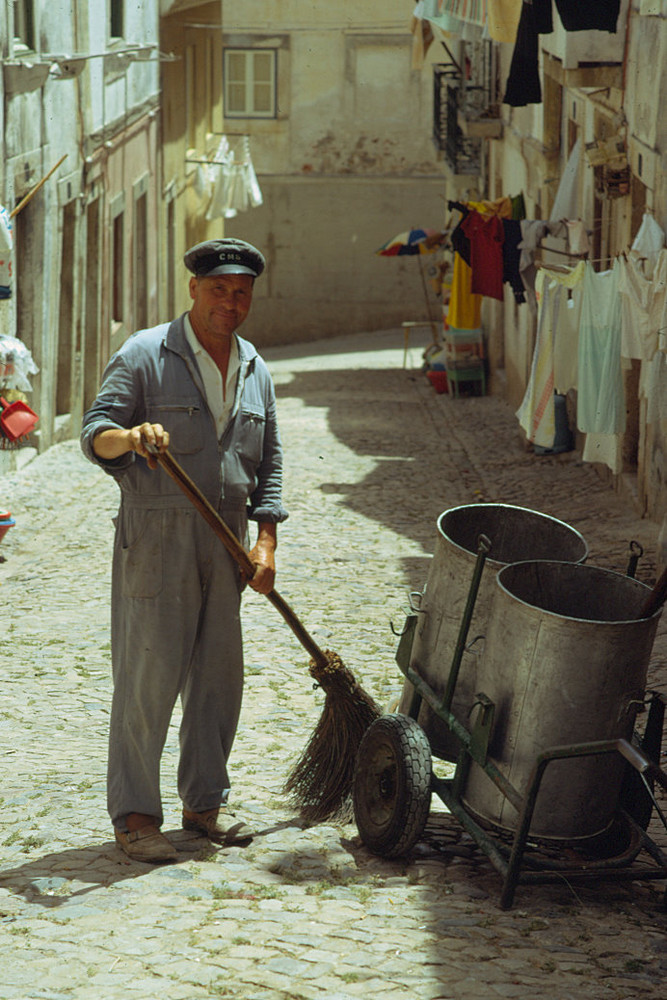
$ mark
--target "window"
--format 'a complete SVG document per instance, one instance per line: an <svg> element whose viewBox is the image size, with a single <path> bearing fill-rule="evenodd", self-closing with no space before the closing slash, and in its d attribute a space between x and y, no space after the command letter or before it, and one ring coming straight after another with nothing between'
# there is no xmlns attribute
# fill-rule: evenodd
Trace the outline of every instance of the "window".
<svg viewBox="0 0 667 1000"><path fill-rule="evenodd" d="M109 0L109 35L111 39L124 37L124 4L125 0Z"/></svg>
<svg viewBox="0 0 667 1000"><path fill-rule="evenodd" d="M147 195L144 190L135 200L134 209L135 242L134 263L134 326L138 329L145 329L148 324L148 258L147 254L148 230Z"/></svg>
<svg viewBox="0 0 667 1000"><path fill-rule="evenodd" d="M76 257L75 251L76 241L76 201L70 201L63 208L62 222L60 291L57 360L56 415L63 415L71 412L73 384L73 363L76 350L76 331L75 327L76 309L76 281L74 264Z"/></svg>
<svg viewBox="0 0 667 1000"><path fill-rule="evenodd" d="M112 299L111 303L112 321L116 323L122 323L124 315L124 213L121 209L112 219L112 257L111 261L112 271Z"/></svg>
<svg viewBox="0 0 667 1000"><path fill-rule="evenodd" d="M264 117L271 118L276 116L276 49L244 49L226 48L224 52L223 74L224 82L224 114L228 117Z"/></svg>
<svg viewBox="0 0 667 1000"><path fill-rule="evenodd" d="M34 51L35 47L34 17L33 0L15 0L14 5L14 30L15 48L20 49Z"/></svg>

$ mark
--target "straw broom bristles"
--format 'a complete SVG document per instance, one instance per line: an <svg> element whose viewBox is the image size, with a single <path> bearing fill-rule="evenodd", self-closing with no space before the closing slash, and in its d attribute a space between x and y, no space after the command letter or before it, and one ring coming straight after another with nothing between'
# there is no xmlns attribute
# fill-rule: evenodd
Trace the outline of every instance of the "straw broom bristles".
<svg viewBox="0 0 667 1000"><path fill-rule="evenodd" d="M305 820L314 823L333 818L348 820L351 814L351 792L357 751L362 738L368 728L382 713L371 697L362 689L338 655L330 650L325 650L326 663L318 663L312 658L310 662L310 673L325 693L325 703L320 717L303 752L290 773L284 787Z"/></svg>

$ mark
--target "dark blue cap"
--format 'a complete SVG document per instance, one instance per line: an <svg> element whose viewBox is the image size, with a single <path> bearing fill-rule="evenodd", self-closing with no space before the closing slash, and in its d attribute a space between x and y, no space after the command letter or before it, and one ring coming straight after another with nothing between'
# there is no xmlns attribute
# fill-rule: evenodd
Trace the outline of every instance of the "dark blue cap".
<svg viewBox="0 0 667 1000"><path fill-rule="evenodd" d="M229 238L202 242L189 249L184 256L184 264L197 278L225 274L248 274L254 277L259 277L266 265L265 257L254 246L242 240Z"/></svg>

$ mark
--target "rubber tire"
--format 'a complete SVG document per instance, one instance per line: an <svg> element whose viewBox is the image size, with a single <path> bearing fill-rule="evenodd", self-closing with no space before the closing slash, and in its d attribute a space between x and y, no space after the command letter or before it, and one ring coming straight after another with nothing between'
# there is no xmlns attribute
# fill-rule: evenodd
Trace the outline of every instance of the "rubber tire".
<svg viewBox="0 0 667 1000"><path fill-rule="evenodd" d="M430 810L432 765L431 750L427 736L416 721L402 714L380 716L367 730L360 744L356 760L353 784L353 803L355 820L363 843L374 853L387 858L398 857L407 854L422 835Z"/></svg>

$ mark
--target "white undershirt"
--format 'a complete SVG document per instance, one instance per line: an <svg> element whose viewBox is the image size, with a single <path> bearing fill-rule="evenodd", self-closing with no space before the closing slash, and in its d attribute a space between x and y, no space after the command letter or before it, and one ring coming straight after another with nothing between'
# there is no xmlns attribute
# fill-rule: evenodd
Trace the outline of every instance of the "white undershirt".
<svg viewBox="0 0 667 1000"><path fill-rule="evenodd" d="M232 335L226 381L223 393L223 378L218 366L196 337L187 313L184 319L184 326L187 339L197 361L204 386L206 400L215 420L218 439L220 438L227 424L234 401L237 376L240 365L236 337Z"/></svg>

